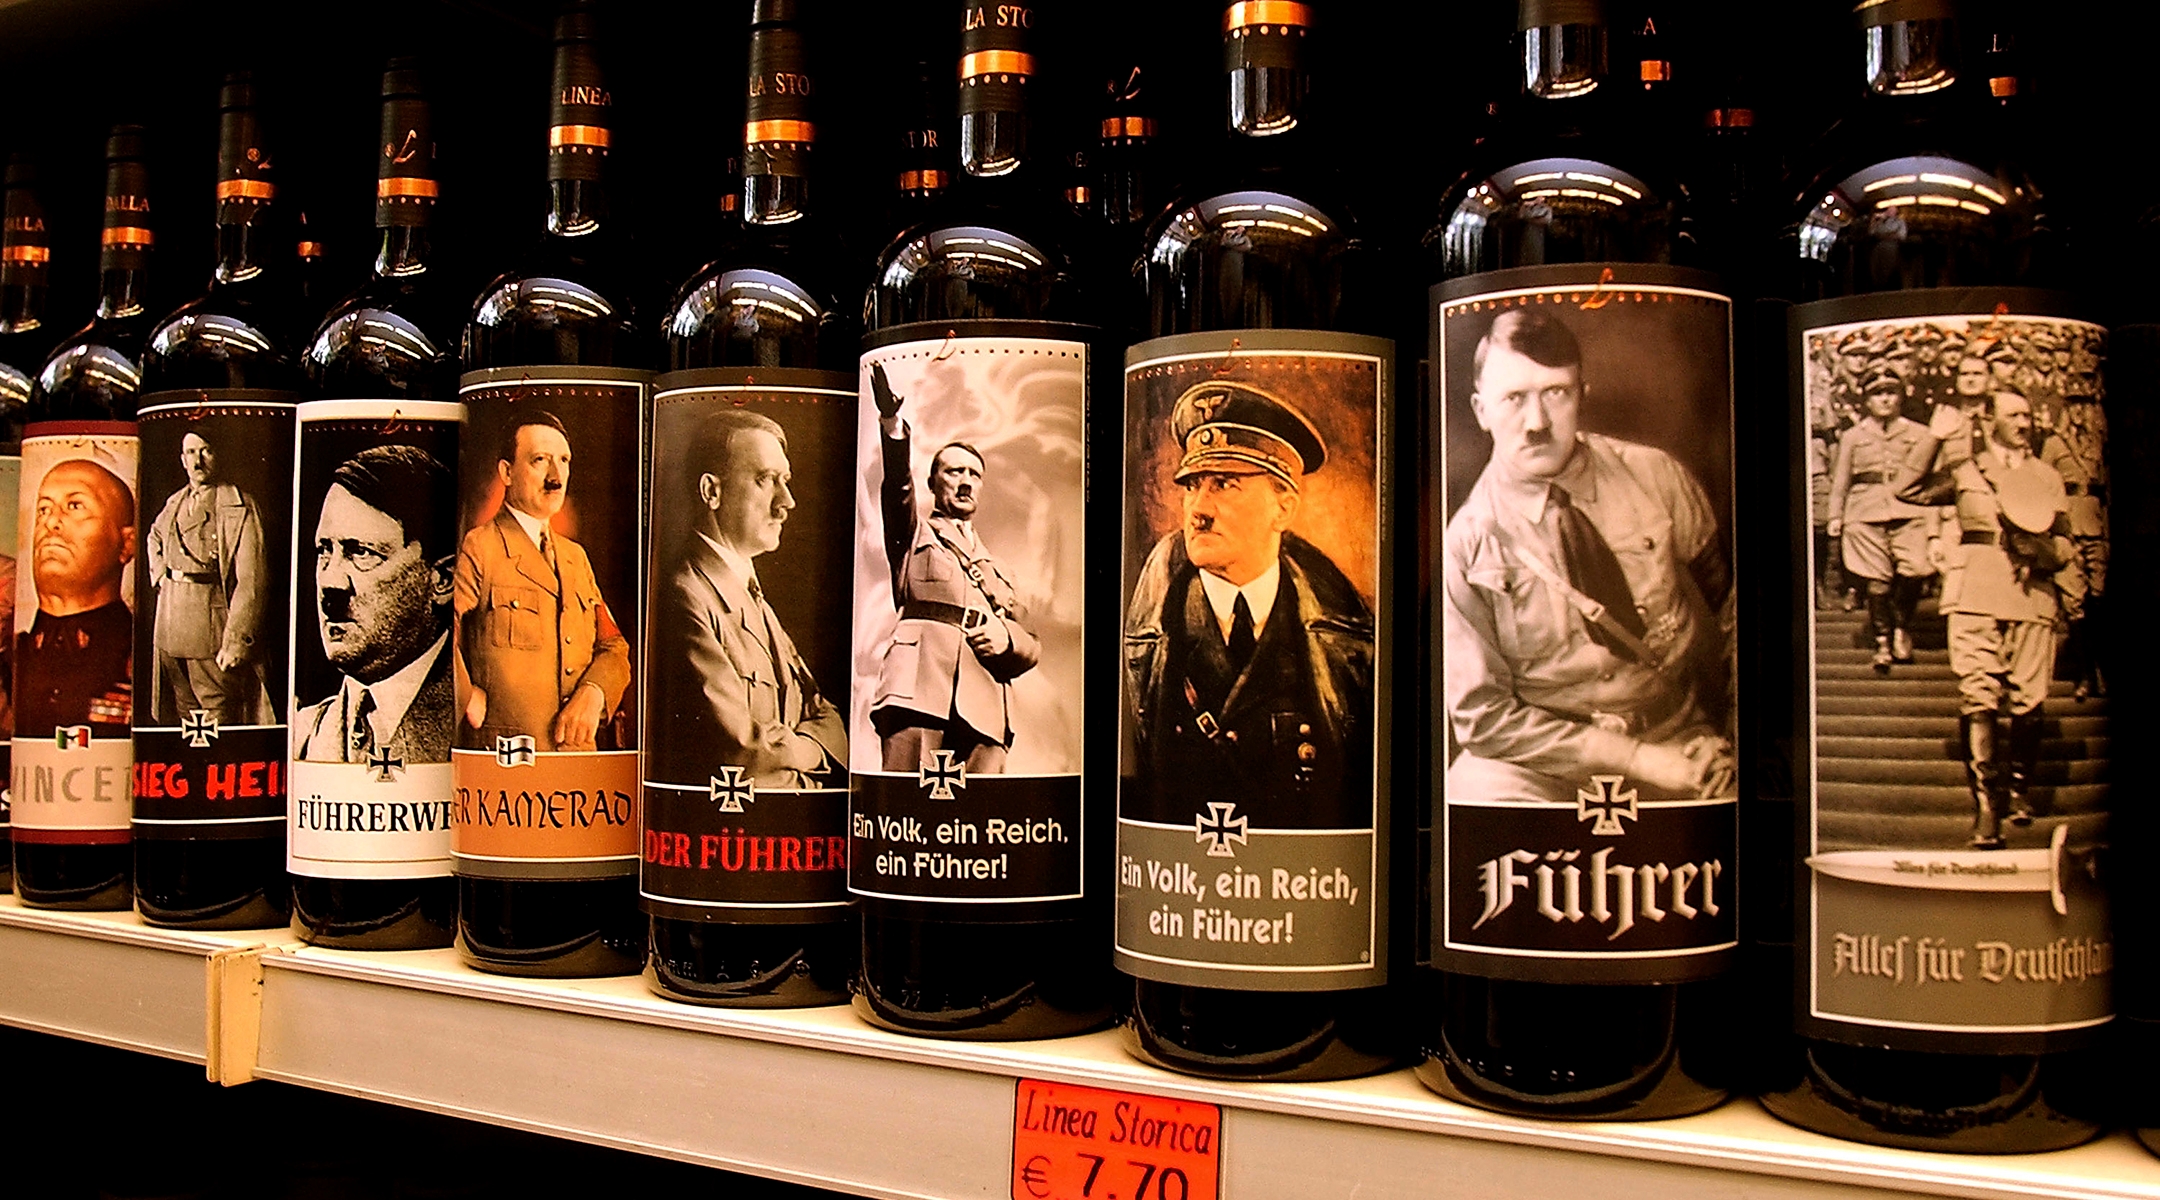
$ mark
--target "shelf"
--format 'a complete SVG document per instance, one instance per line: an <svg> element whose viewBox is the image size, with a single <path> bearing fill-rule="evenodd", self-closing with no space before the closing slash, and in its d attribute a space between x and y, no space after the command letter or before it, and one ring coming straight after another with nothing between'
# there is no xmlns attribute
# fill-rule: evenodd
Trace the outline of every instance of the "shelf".
<svg viewBox="0 0 2160 1200"><path fill-rule="evenodd" d="M1561 1124L1503 1117L1445 1102L1406 1073L1326 1085L1230 1085L1176 1077L1130 1060L1110 1033L1039 1043L953 1043L904 1038L867 1027L844 1008L766 1012L693 1008L657 999L636 979L555 982L490 977L462 967L450 950L374 955L293 947L284 931L188 935L147 928L126 914L63 914L28 910L0 901L0 1022L202 1062L214 1038L244 1046L236 1030L208 1031L207 964L260 948L260 1024L254 1076L786 1180L885 1197L1006 1197L1015 1079L1024 1077L1121 1089L1223 1105L1223 1197L1233 1200L1270 1196L1536 1197L1827 1196L1861 1186L1920 1195L2160 1199L2160 1163L2122 1134L2070 1151L2034 1156L1962 1157L1868 1148L1783 1126L1749 1101L1685 1120L1637 1124ZM250 1005L223 1004L227 1022L253 1014Z"/></svg>

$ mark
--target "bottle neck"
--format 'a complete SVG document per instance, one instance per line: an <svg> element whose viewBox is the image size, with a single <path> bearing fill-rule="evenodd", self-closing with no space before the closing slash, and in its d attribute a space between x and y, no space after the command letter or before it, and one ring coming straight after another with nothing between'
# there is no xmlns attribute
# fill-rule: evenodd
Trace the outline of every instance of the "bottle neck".
<svg viewBox="0 0 2160 1200"><path fill-rule="evenodd" d="M119 266L108 264L101 269L100 295L95 315L101 319L117 319L135 316L143 313L147 289L147 270L141 266Z"/></svg>
<svg viewBox="0 0 2160 1200"><path fill-rule="evenodd" d="M1021 172L1028 162L1030 118L1025 109L991 109L977 112L962 112L960 122L960 157L962 169L967 175L979 178L1008 176Z"/></svg>
<svg viewBox="0 0 2160 1200"><path fill-rule="evenodd" d="M219 219L217 229L217 262L214 271L214 282L221 285L248 281L260 275L271 254L267 246L268 205L244 204L223 201L219 206Z"/></svg>
<svg viewBox="0 0 2160 1200"><path fill-rule="evenodd" d="M1955 24L1947 19L1925 19L1892 22L1863 28L1866 79L1870 93L1879 96L1907 96L1939 92L1955 83L1958 76Z"/></svg>
<svg viewBox="0 0 2160 1200"><path fill-rule="evenodd" d="M428 270L431 241L428 227L424 224L397 224L380 227L381 240L374 266L375 277L388 279L403 278L424 274Z"/></svg>
<svg viewBox="0 0 2160 1200"><path fill-rule="evenodd" d="M1595 24L1540 25L1520 32L1521 72L1525 93L1539 99L1566 99L1586 96L1598 90L1609 75L1609 32L1607 26Z"/></svg>
<svg viewBox="0 0 2160 1200"><path fill-rule="evenodd" d="M546 226L548 234L555 237L585 237L596 233L602 228L607 216L605 185L598 179L555 178L549 180L549 201Z"/></svg>
<svg viewBox="0 0 2160 1200"><path fill-rule="evenodd" d="M1303 118L1310 77L1302 64L1284 65L1266 65L1247 63L1234 67L1228 74L1228 124L1231 131L1241 136L1262 137L1283 134L1295 129Z"/></svg>
<svg viewBox="0 0 2160 1200"><path fill-rule="evenodd" d="M746 174L744 181L741 213L746 224L767 226L787 224L802 220L810 214L811 183L805 174Z"/></svg>
<svg viewBox="0 0 2160 1200"><path fill-rule="evenodd" d="M13 282L0 284L0 333L21 332L39 325L43 317L47 287L43 280L33 282Z"/></svg>

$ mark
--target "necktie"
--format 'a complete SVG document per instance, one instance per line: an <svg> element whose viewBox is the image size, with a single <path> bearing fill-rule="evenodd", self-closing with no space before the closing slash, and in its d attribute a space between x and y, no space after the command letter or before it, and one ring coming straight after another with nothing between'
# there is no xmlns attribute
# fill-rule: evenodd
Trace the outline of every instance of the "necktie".
<svg viewBox="0 0 2160 1200"><path fill-rule="evenodd" d="M1566 489L1556 485L1550 488L1549 501L1555 516L1569 582L1574 588L1605 606L1614 620L1639 639L1646 629L1623 571L1610 545L1585 513L1574 506ZM1618 656L1633 660L1634 654L1597 623L1591 623L1587 629L1592 639Z"/></svg>
<svg viewBox="0 0 2160 1200"><path fill-rule="evenodd" d="M791 668L779 658L780 641L775 618L763 595L762 588L756 577L752 576L748 584L748 590L759 612L759 622L763 631L764 648L773 665L780 693L779 700L782 713L787 713Z"/></svg>
<svg viewBox="0 0 2160 1200"><path fill-rule="evenodd" d="M375 738L370 717L375 708L374 696L365 688L361 688L352 708L350 728L348 738L347 762L366 763L375 748Z"/></svg>
<svg viewBox="0 0 2160 1200"><path fill-rule="evenodd" d="M1252 613L1244 594L1241 590L1236 596L1233 607L1233 618L1226 648L1230 663L1235 673L1242 674L1250 662L1253 655L1256 639Z"/></svg>

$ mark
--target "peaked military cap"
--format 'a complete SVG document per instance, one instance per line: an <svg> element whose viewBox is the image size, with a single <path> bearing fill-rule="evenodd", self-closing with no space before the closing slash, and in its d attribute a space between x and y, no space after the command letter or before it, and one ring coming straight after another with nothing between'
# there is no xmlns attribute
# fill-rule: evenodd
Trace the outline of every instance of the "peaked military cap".
<svg viewBox="0 0 2160 1200"><path fill-rule="evenodd" d="M1898 373L1886 368L1872 371L1866 378L1862 386L1862 394L1867 395L1882 391L1892 391L1901 396L1905 394L1906 388L1904 381Z"/></svg>
<svg viewBox="0 0 2160 1200"><path fill-rule="evenodd" d="M1326 447L1316 427L1291 404L1252 384L1238 381L1211 381L1188 388L1177 400L1171 418L1172 432L1184 450L1175 478L1179 482L1198 474L1272 474L1297 490L1300 477L1316 470L1326 461Z"/></svg>

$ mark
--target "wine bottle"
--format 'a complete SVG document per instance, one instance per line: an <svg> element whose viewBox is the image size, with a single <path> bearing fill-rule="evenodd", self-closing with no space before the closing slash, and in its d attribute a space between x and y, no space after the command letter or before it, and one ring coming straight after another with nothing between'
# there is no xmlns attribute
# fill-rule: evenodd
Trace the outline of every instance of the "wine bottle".
<svg viewBox="0 0 2160 1200"><path fill-rule="evenodd" d="M857 307L840 299L854 268L819 209L814 19L820 6L805 0L755 0L751 17L742 235L678 290L665 317L669 371L657 380L649 431L653 522L645 589L654 606L643 662L645 851L641 887L652 926L647 981L662 996L699 1003L758 1007L846 1003L860 955L860 932L846 888L850 611L825 600L850 589L854 549Z"/></svg>
<svg viewBox="0 0 2160 1200"><path fill-rule="evenodd" d="M1431 597L1429 905L1419 1079L1449 1098L1506 1112L1570 1119L1642 1119L1700 1111L1724 1099L1723 981L1736 954L1736 815L1739 793L1732 300L1686 235L1684 198L1627 82L1608 73L1609 33L1601 0L1522 0L1517 21L1521 93L1474 167L1446 194L1424 239L1432 267L1424 512Z"/></svg>
<svg viewBox="0 0 2160 1200"><path fill-rule="evenodd" d="M309 944L367 950L448 947L455 935L450 747L456 721L451 626L457 544L456 476L462 408L457 402L457 313L431 270L430 224L439 193L430 105L415 61L393 58L384 72L375 215L380 241L370 280L332 309L302 352L307 396L296 411L292 580L295 630L291 657L288 869L293 879L293 930Z"/></svg>
<svg viewBox="0 0 2160 1200"><path fill-rule="evenodd" d="M1157 140L1159 107L1150 76L1138 61L1128 63L1105 81L1099 112L1098 142L1095 151L1094 208L1120 239L1135 239L1158 214L1164 198L1158 194L1164 183Z"/></svg>
<svg viewBox="0 0 2160 1200"><path fill-rule="evenodd" d="M284 876L287 733L269 685L283 690L290 630L286 547L290 542L293 415L301 379L293 350L291 274L276 246L274 156L257 110L256 84L248 73L234 73L221 86L214 200L218 257L207 292L161 320L147 336L138 409L144 517L135 552L148 587L134 615L137 644L150 683L134 708L136 908L152 924L200 928L281 927L289 918L291 890Z"/></svg>
<svg viewBox="0 0 2160 1200"><path fill-rule="evenodd" d="M23 154L11 155L6 169L4 199L0 199L0 546L15 548L19 541L10 522L16 520L21 474L21 441L36 372L50 350L55 333L44 317L50 265L50 244L33 162ZM13 891L13 861L7 796L0 792L0 890ZM0 578L7 616L0 620L0 652L12 662L14 644L13 561ZM0 773L7 772L12 751L12 697L0 707ZM12 665L0 665L0 676L12 694Z"/></svg>
<svg viewBox="0 0 2160 1200"><path fill-rule="evenodd" d="M332 301L327 278L329 271L326 245L311 226L307 212L302 210L296 216L295 254L297 270L297 290L301 312L307 316L311 328Z"/></svg>
<svg viewBox="0 0 2160 1200"><path fill-rule="evenodd" d="M1088 396L1108 395L1100 286L1071 247L1078 232L1057 191L1056 163L1031 143L1048 9L961 3L959 178L933 214L902 232L879 254L867 300L860 387L853 687L868 696L851 728L849 889L862 900L863 962L853 1006L873 1024L923 1035L992 1039L1053 1037L1099 1026L1110 1016L1110 975L1098 939L1109 909L1095 857L1108 842L1106 793L1115 768L1115 744L1097 726L1115 692L1116 655L1081 653L1083 632L1115 628L1109 523L1088 517L1087 497L1114 494L1105 480L1089 488L1086 465L1115 463L1116 423L1089 419Z"/></svg>
<svg viewBox="0 0 2160 1200"><path fill-rule="evenodd" d="M144 303L152 236L144 130L136 125L114 126L107 142L100 298L91 322L59 343L36 374L22 442L22 487L32 490L31 523L19 531L20 558L31 558L37 610L17 621L14 652L13 828L15 891L25 904L57 908L123 911L131 905L130 816L132 656L138 444L135 411L143 343L151 317Z"/></svg>
<svg viewBox="0 0 2160 1200"><path fill-rule="evenodd" d="M1813 1130L1890 1146L1996 1153L2050 1150L2095 1136L2093 1045L2109 1024L2112 946L2102 870L2107 834L2108 700L2096 692L2108 613L2106 422L2100 403L2105 335L2073 294L2045 193L1990 121L1985 81L1962 72L1956 0L1911 0L1858 10L1867 93L1824 142L1784 239L1789 299L1788 520L1791 600L1808 633L1791 649L1797 866L1792 916L1795 1044L1761 1100L1778 1117ZM1808 527L1824 505L1840 565L1868 598L1864 613L1814 603L1817 548ZM2036 880L2034 886L1971 890L1974 878Z"/></svg>
<svg viewBox="0 0 2160 1200"><path fill-rule="evenodd" d="M944 76L927 57L910 60L900 85L900 104L896 106L900 126L888 144L892 165L892 192L883 227L905 230L926 217L953 181L955 173L949 91L941 83Z"/></svg>
<svg viewBox="0 0 2160 1200"><path fill-rule="evenodd" d="M1115 966L1134 979L1125 1045L1142 1059L1183 1072L1235 1079L1323 1079L1373 1073L1401 1061L1400 930L1391 928L1391 781L1402 777L1389 724L1396 670L1394 343L1384 336L1388 296L1369 243L1347 206L1350 184L1331 173L1308 110L1310 6L1237 3L1223 9L1229 143L1207 182L1170 203L1139 240L1146 323L1125 361L1122 747L1119 786Z"/></svg>
<svg viewBox="0 0 2160 1200"><path fill-rule="evenodd" d="M645 963L646 925L638 900L638 719L631 663L639 632L640 452L650 353L623 264L622 228L609 215L605 185L614 103L599 62L597 6L569 6L555 21L547 159L548 205L544 237L528 262L493 279L480 293L465 326L461 395L467 416L461 466L455 638L459 720L451 763L459 800L453 838L459 882L459 947L464 960L484 970L519 975L592 976L636 973ZM565 812L535 800L560 793L572 797Z"/></svg>

